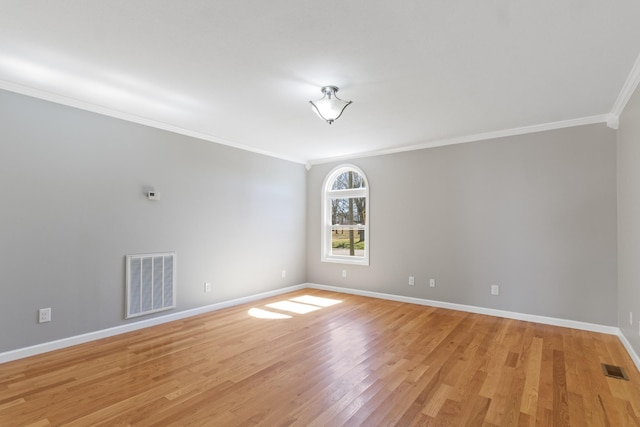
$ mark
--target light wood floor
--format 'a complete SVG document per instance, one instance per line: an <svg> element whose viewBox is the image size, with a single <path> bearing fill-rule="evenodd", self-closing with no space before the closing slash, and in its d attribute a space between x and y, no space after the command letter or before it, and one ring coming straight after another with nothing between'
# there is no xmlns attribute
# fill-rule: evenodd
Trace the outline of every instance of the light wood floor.
<svg viewBox="0 0 640 427"><path fill-rule="evenodd" d="M0 426L255 426L347 426L427 425L458 426L640 426L640 376L617 337L613 336L428 307L315 290L305 290L247 305L231 308L18 361L0 365ZM269 303L295 298L308 295L343 301L303 315L264 306ZM601 362L625 367L631 381L604 377ZM292 316L287 319L259 319L247 314L251 307Z"/></svg>

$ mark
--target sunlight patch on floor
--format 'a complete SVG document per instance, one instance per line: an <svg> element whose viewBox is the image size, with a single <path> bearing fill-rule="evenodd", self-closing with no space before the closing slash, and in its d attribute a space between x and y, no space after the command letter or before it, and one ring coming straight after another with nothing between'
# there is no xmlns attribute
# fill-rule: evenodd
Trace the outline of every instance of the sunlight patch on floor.
<svg viewBox="0 0 640 427"><path fill-rule="evenodd" d="M274 303L268 304L265 307L296 314L305 314L341 303L343 301L326 298L307 295L293 298L289 300L285 300ZM254 307L249 310L248 314L253 317L263 319L288 319L293 317L286 314Z"/></svg>
<svg viewBox="0 0 640 427"><path fill-rule="evenodd" d="M291 301L286 300L284 301L280 301L275 303L267 304L266 307L278 309L279 310L291 312L299 314L304 314L321 309L321 307L305 304L303 304Z"/></svg>
<svg viewBox="0 0 640 427"><path fill-rule="evenodd" d="M341 303L343 301L332 299L327 298L305 295L304 296L293 298L289 301L292 301L306 304L310 304L321 307L327 307Z"/></svg>
<svg viewBox="0 0 640 427"><path fill-rule="evenodd" d="M265 310L258 308L251 308L248 312L249 315L256 318L265 319L286 319L291 318L291 316L284 314L271 311Z"/></svg>

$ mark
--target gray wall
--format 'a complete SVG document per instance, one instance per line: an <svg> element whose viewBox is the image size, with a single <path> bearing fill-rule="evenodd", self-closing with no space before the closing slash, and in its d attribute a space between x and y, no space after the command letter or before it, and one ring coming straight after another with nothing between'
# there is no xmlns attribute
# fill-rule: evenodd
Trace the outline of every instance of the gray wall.
<svg viewBox="0 0 640 427"><path fill-rule="evenodd" d="M130 254L176 250L178 255L178 311L301 283L306 281L306 171L301 165L155 129L11 93L0 90L0 352L124 324L124 295L124 256ZM36 324L38 308L52 307L52 323ZM162 193L162 201L147 201L143 192L149 186ZM213 292L205 294L202 286L208 281L213 284ZM287 269L287 279L281 279L282 270Z"/></svg>
<svg viewBox="0 0 640 427"><path fill-rule="evenodd" d="M618 134L618 220L619 310L619 326L622 332L633 347L636 354L640 354L640 339L639 335L640 323L640 89L636 89L635 93L629 101L621 118ZM630 325L629 312L633 312L633 325Z"/></svg>
<svg viewBox="0 0 640 427"><path fill-rule="evenodd" d="M540 133L354 160L350 162L362 168L370 183L370 267L350 266L320 262L320 207L322 182L329 171L339 163L313 166L307 178L308 244L308 278L310 282L595 323L617 326L616 165L616 133L602 125L591 125ZM490 284L500 285L500 296L490 296ZM428 278L436 278L436 288L428 288ZM409 275L415 276L415 286L408 286ZM343 269L347 269L347 279L340 276Z"/></svg>
<svg viewBox="0 0 640 427"><path fill-rule="evenodd" d="M638 352L637 326L640 319L640 270L633 258L640 250L640 228L636 219L640 206L640 176L633 164L639 158L640 116L637 93L623 115L618 146L620 205L620 307L618 311L616 224L616 133L602 124L354 160L366 172L371 188L371 266L361 267L320 262L320 192L323 179L337 163L315 166L307 173L300 165L19 95L0 90L0 290L0 352L133 322L124 320L124 255L173 250L178 252L178 311L288 286L305 281L604 324L620 325ZM37 308L53 307L53 323L36 324ZM150 202L143 196L149 186L162 193L162 201ZM491 284L501 285L501 295L493 298L488 291ZM636 328L628 327L628 311L634 311ZM213 282L213 293L203 293L203 283ZM408 275L416 276L416 286L407 286ZM428 278L436 278L437 288L428 288ZM348 278L341 278L341 269L348 270ZM285 281L279 274L287 269Z"/></svg>

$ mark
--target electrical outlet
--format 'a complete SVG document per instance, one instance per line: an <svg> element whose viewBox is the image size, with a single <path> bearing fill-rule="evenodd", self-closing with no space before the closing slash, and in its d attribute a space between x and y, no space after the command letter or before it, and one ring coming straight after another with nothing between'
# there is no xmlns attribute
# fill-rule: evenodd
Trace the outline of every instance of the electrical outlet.
<svg viewBox="0 0 640 427"><path fill-rule="evenodd" d="M39 309L39 323L51 322L51 308L41 308L43 309Z"/></svg>
<svg viewBox="0 0 640 427"><path fill-rule="evenodd" d="M285 279L286 277L286 270L282 270L281 275L282 279Z"/></svg>
<svg viewBox="0 0 640 427"><path fill-rule="evenodd" d="M347 277L347 270L345 269L343 270L342 271L342 277L345 278Z"/></svg>
<svg viewBox="0 0 640 427"><path fill-rule="evenodd" d="M414 276L409 276L408 284L411 286L414 286L415 285L415 281Z"/></svg>
<svg viewBox="0 0 640 427"><path fill-rule="evenodd" d="M204 285L204 292L207 293L211 292L211 284L210 282L206 282Z"/></svg>
<svg viewBox="0 0 640 427"><path fill-rule="evenodd" d="M491 285L491 295L497 296L498 294L499 296L499 286L497 285Z"/></svg>
<svg viewBox="0 0 640 427"><path fill-rule="evenodd" d="M436 286L436 282L435 279L431 278L429 282L429 287L434 288Z"/></svg>
<svg viewBox="0 0 640 427"><path fill-rule="evenodd" d="M633 324L633 312L629 312L629 321L631 327Z"/></svg>

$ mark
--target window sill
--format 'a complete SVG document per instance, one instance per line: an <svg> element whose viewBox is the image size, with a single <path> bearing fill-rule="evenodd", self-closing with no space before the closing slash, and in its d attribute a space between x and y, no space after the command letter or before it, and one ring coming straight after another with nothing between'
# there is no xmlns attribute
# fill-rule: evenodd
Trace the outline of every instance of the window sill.
<svg viewBox="0 0 640 427"><path fill-rule="evenodd" d="M335 263L342 264L356 265L369 266L369 262L368 258L364 257L359 257L354 259L354 257L348 257L333 256L329 257L322 257L321 262Z"/></svg>

